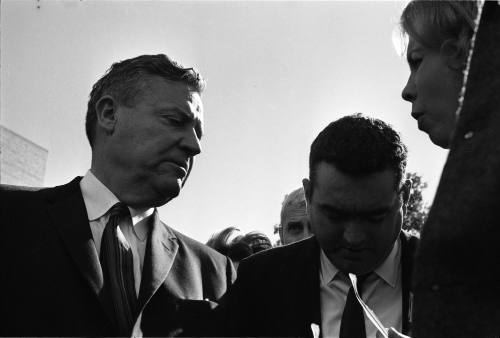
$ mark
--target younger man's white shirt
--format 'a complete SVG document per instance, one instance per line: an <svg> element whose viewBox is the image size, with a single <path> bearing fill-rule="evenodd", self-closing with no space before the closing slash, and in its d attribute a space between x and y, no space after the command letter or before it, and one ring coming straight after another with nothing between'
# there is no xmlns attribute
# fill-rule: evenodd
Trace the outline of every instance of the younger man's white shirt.
<svg viewBox="0 0 500 338"><path fill-rule="evenodd" d="M393 327L401 333L402 327L402 287L401 264L401 243L399 237L385 261L369 276L363 285L362 299L374 312L385 327ZM344 307L350 286L350 282L330 261L322 250L320 250L320 294L321 324L322 337L338 337ZM367 337L376 337L377 329L365 315L365 325Z"/></svg>

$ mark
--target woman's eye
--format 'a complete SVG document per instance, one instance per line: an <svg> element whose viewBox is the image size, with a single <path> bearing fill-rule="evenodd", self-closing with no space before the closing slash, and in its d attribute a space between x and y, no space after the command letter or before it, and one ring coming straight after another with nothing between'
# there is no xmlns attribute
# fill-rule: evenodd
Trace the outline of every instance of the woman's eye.
<svg viewBox="0 0 500 338"><path fill-rule="evenodd" d="M423 59L423 57L419 56L413 56L409 58L409 65L412 70L417 69L421 63Z"/></svg>
<svg viewBox="0 0 500 338"><path fill-rule="evenodd" d="M386 215L386 213L382 213L384 214L379 214L370 216L368 217L368 221L373 223L377 223L383 221Z"/></svg>

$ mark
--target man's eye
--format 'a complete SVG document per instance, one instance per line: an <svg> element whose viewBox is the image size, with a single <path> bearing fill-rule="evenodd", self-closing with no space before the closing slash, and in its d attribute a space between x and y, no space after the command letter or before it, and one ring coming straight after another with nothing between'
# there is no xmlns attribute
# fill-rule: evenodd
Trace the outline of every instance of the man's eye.
<svg viewBox="0 0 500 338"><path fill-rule="evenodd" d="M292 223L288 223L287 227L289 231L295 231L302 230L303 226L302 227L302 223L298 222L290 222Z"/></svg>
<svg viewBox="0 0 500 338"><path fill-rule="evenodd" d="M164 115L164 118L170 123L174 125L182 125L184 121L183 120L182 118L175 116L168 115Z"/></svg>
<svg viewBox="0 0 500 338"><path fill-rule="evenodd" d="M369 215L367 218L368 221L374 223L378 223L384 220L386 216L386 213L381 214Z"/></svg>
<svg viewBox="0 0 500 338"><path fill-rule="evenodd" d="M327 215L327 217L331 220L336 221L340 221L344 220L347 216L347 215L342 213L336 212L329 212Z"/></svg>

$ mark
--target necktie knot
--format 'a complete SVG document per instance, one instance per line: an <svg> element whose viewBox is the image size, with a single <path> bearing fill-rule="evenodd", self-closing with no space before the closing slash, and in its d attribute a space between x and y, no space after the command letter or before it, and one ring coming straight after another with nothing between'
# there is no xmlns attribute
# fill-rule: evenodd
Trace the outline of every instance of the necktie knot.
<svg viewBox="0 0 500 338"><path fill-rule="evenodd" d="M366 274L362 275L356 275L356 287L360 296L362 293L363 287L369 275L370 274Z"/></svg>
<svg viewBox="0 0 500 338"><path fill-rule="evenodd" d="M120 202L118 202L111 207L108 212L110 218L118 217L122 217L130 215L129 209L127 207L124 203Z"/></svg>

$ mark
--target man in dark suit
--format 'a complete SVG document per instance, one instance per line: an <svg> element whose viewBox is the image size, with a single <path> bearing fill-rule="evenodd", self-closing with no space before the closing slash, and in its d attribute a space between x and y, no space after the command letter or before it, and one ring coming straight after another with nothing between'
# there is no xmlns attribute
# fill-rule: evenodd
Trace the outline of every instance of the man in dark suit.
<svg viewBox="0 0 500 338"><path fill-rule="evenodd" d="M358 114L342 118L332 123L321 132L311 146L309 179L303 180L313 237L288 245L269 250L246 259L240 264L236 281L220 309L230 327L225 334L237 336L278 336L375 337L377 330L367 318L357 300L348 274L357 275L359 293L366 304L373 310L385 327L392 327L408 333L410 310L410 278L415 239L400 231L410 193L411 182L404 179L407 151L397 132L380 120L369 118Z"/></svg>
<svg viewBox="0 0 500 338"><path fill-rule="evenodd" d="M205 83L193 68L183 68L164 55L141 55L115 64L94 86L90 96L86 120L86 130L92 149L92 166L83 178L78 177L66 185L34 191L3 187L0 191L0 213L2 237L0 252L2 272L0 280L0 335L9 336L165 336L182 332L187 335L208 334L203 330L205 314L224 293L235 277L232 265L226 257L170 228L160 220L156 209L178 195L191 169L194 158L201 150L203 111L200 95Z"/></svg>

